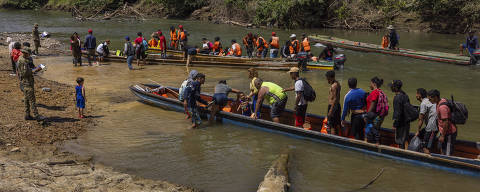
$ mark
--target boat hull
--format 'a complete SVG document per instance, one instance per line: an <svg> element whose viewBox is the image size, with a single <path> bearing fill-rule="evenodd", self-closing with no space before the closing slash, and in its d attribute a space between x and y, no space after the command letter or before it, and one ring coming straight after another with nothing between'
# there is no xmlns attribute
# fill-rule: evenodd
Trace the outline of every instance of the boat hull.
<svg viewBox="0 0 480 192"><path fill-rule="evenodd" d="M324 143L376 155L404 161L419 165L437 168L458 173L476 176L480 176L480 160L460 157L449 157L438 154L429 155L400 149L386 145L377 145L345 137L328 134L324 134L318 131L320 123L325 117L308 113L306 121L312 123L312 130L307 130L291 126L293 122L293 111L287 109L282 115L281 123L275 123L269 120L269 106L262 106L262 117L265 119L255 119L232 112L220 111L217 116L222 118L224 122L231 123L246 127L256 128L268 131L284 134L298 138L301 138ZM131 86L130 89L142 102L160 107L165 109L183 112L183 104L173 95L167 92L175 92L179 90L173 88L164 88L168 94L158 95L141 90L135 86ZM462 145L463 142L474 146L469 146L472 153L478 155L478 150L479 144L467 141L459 141L458 145ZM388 136L393 133L390 129L381 129L382 135ZM203 93L202 98L208 101L211 100L211 96ZM201 112L206 116L209 112L203 109ZM149 85L154 88L160 86ZM232 104L233 100L228 103Z"/></svg>

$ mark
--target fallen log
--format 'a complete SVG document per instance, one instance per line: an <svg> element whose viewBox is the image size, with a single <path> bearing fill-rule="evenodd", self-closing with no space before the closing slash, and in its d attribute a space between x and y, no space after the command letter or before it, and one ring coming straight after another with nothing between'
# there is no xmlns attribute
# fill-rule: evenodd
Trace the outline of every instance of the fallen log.
<svg viewBox="0 0 480 192"><path fill-rule="evenodd" d="M287 152L283 154L276 160L275 160L265 176L263 181L261 182L257 191L258 192L287 192L290 184L288 182L288 168L287 168L289 156L288 152Z"/></svg>

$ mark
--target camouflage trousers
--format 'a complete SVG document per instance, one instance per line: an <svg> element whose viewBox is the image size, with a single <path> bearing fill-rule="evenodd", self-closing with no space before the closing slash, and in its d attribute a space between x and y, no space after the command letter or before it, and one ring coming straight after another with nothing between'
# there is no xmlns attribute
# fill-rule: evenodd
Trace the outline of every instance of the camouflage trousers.
<svg viewBox="0 0 480 192"><path fill-rule="evenodd" d="M40 41L40 40L34 40L34 50L35 54L38 54L38 50L40 46L41 48Z"/></svg>
<svg viewBox="0 0 480 192"><path fill-rule="evenodd" d="M36 105L35 92L33 87L29 86L24 86L23 91L24 94L25 110L26 115L29 116L30 114L30 110L34 111L33 112L34 117L36 117L39 115L38 112Z"/></svg>

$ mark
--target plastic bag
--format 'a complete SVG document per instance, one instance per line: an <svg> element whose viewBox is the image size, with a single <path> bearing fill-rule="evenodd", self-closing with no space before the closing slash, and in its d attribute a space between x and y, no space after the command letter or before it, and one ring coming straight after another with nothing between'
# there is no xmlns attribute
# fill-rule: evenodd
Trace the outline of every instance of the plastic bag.
<svg viewBox="0 0 480 192"><path fill-rule="evenodd" d="M416 136L412 138L408 147L408 150L419 152L421 152L421 150L422 146L421 148L422 143L419 137Z"/></svg>

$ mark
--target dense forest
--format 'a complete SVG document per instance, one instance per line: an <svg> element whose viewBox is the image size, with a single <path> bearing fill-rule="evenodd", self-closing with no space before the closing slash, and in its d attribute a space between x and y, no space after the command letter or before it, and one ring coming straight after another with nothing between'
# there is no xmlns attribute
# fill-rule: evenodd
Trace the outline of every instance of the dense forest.
<svg viewBox="0 0 480 192"><path fill-rule="evenodd" d="M222 23L229 21L270 27L291 28L338 28L371 30L382 29L389 24L393 24L402 30L411 30L446 33L464 33L471 29L476 29L480 20L480 0L472 0L468 1L462 0L0 0L0 6L6 8L29 9L52 9L70 11L73 7L84 12L106 12L115 10L127 3L150 16L168 18L179 18L203 20Z"/></svg>

